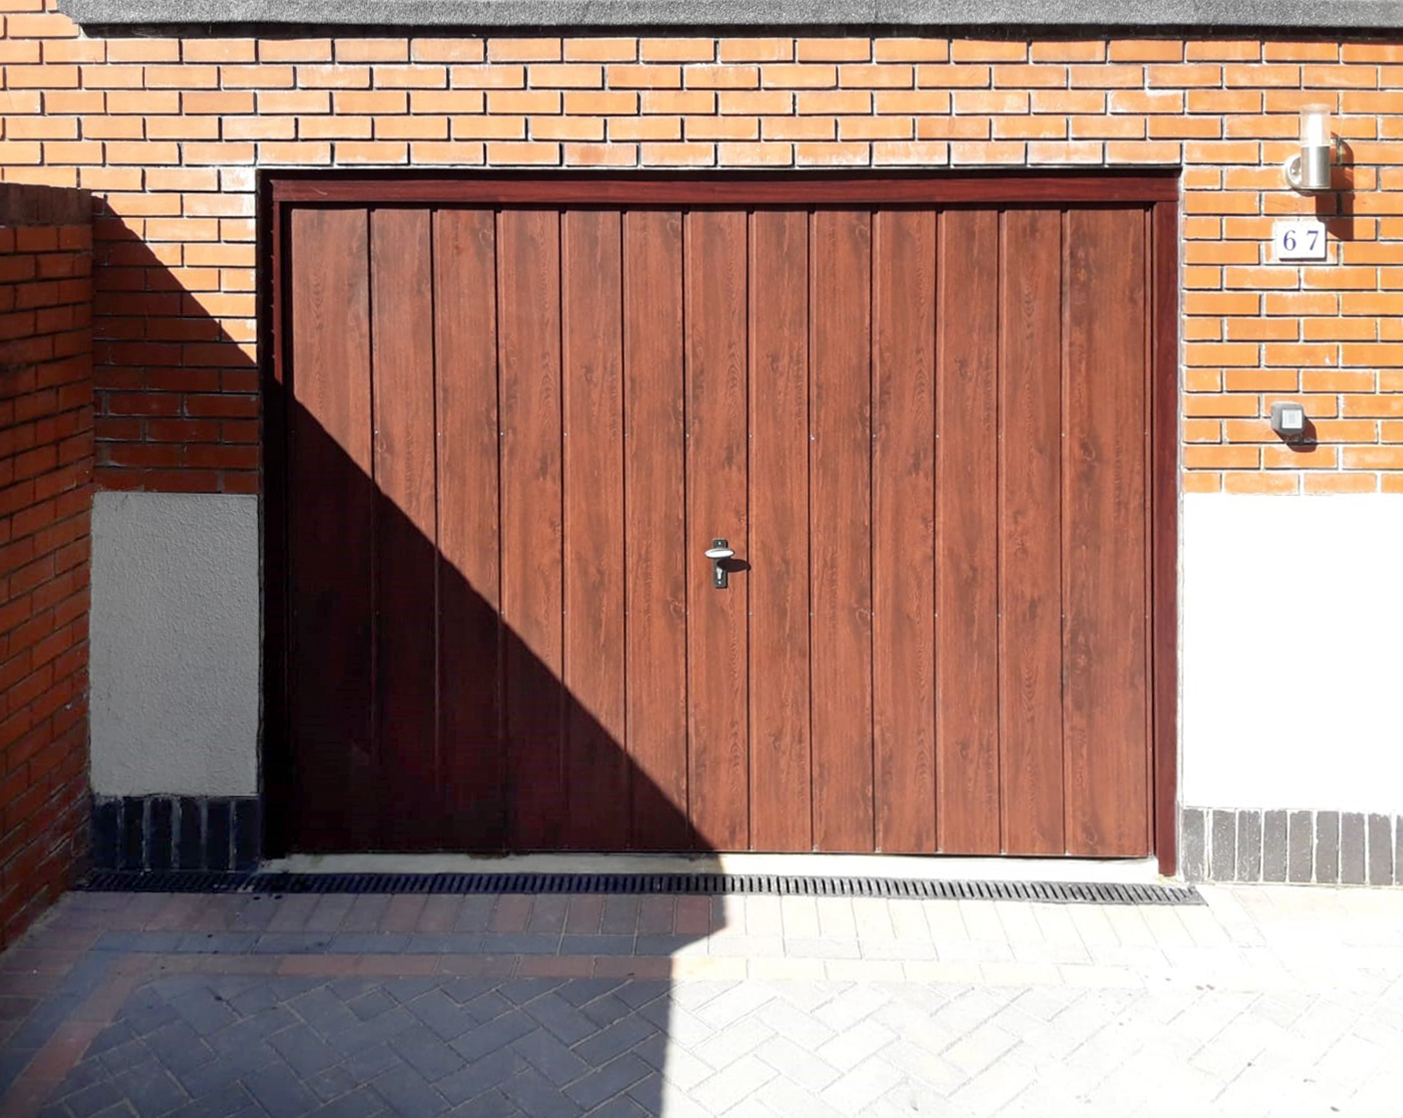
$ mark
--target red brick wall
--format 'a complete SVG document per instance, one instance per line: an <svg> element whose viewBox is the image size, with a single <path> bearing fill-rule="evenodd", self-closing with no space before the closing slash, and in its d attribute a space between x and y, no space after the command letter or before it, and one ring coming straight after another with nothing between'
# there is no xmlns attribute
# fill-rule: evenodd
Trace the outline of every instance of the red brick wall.
<svg viewBox="0 0 1403 1118"><path fill-rule="evenodd" d="M259 486L255 199L257 168L692 168L1109 168L1165 164L1183 168L1183 487L1191 492L1403 492L1403 41L1360 37L984 39L939 36L748 35L213 37L87 37L48 0L0 0L1 177L92 190L106 209L98 225L98 480L106 487L252 492ZM1333 192L1314 200L1286 190L1279 165L1294 149L1299 107L1327 103L1350 153ZM1318 213L1330 221L1331 261L1307 266L1274 263L1268 242L1275 217ZM1286 448L1268 428L1270 405L1282 397L1305 402L1319 439L1312 449Z"/></svg>
<svg viewBox="0 0 1403 1118"><path fill-rule="evenodd" d="M86 853L89 537L93 460L93 396L91 342L91 226L84 218L89 204L67 192L0 188L0 948L7 944L65 888Z"/></svg>

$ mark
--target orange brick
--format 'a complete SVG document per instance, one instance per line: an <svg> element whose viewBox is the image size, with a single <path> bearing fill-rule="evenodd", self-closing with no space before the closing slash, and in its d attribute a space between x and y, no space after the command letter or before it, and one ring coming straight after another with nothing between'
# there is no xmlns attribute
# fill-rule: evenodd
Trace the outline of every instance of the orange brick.
<svg viewBox="0 0 1403 1118"><path fill-rule="evenodd" d="M1184 472L1181 478L1183 493L1211 493L1220 492L1222 487L1222 475L1217 473L1199 472Z"/></svg>
<svg viewBox="0 0 1403 1118"><path fill-rule="evenodd" d="M802 62L842 62L867 61L873 58L874 41L864 38L826 38L800 38L796 44L795 60ZM948 56L948 44L944 44L945 52Z"/></svg>
<svg viewBox="0 0 1403 1118"><path fill-rule="evenodd" d="M1128 40L1112 41L1108 48L1108 59L1113 62L1170 62L1182 60L1185 52L1185 45L1181 40L1151 40Z"/></svg>
<svg viewBox="0 0 1403 1118"><path fill-rule="evenodd" d="M752 166L785 167L792 165L794 156L791 148L786 144L760 143L720 143L717 148L717 161L720 166Z"/></svg>
<svg viewBox="0 0 1403 1118"><path fill-rule="evenodd" d="M601 118L592 118L557 116L555 117L533 117L528 122L529 135L532 140L594 142L604 141L605 135L605 121Z"/></svg>
<svg viewBox="0 0 1403 1118"><path fill-rule="evenodd" d="M1104 92L1093 91L1045 90L1036 90L1031 93L1031 111L1036 114L1062 114L1067 115L1088 114L1101 114L1106 110L1107 96Z"/></svg>
<svg viewBox="0 0 1403 1118"><path fill-rule="evenodd" d="M1403 418L1403 395L1345 395L1342 399L1342 415L1347 418L1362 418L1366 417L1385 418Z"/></svg>
<svg viewBox="0 0 1403 1118"><path fill-rule="evenodd" d="M449 39L427 38L414 40L410 45L410 59L415 62L424 63L480 63L485 59L486 53L485 43L480 39Z"/></svg>
<svg viewBox="0 0 1403 1118"><path fill-rule="evenodd" d="M1065 119L1052 117L1011 117L994 117L992 135L994 139L1017 139L1042 140L1065 139L1067 135L1067 123ZM1092 145L1099 157L1100 145Z"/></svg>
<svg viewBox="0 0 1403 1118"><path fill-rule="evenodd" d="M639 57L644 62L710 62L716 59L716 41L711 38L668 38L641 39Z"/></svg>
<svg viewBox="0 0 1403 1118"><path fill-rule="evenodd" d="M564 59L568 62L629 62L638 60L639 44L636 38L585 38L566 40L564 44Z"/></svg>
<svg viewBox="0 0 1403 1118"><path fill-rule="evenodd" d="M514 88L524 88L526 71L524 66L516 65L468 65L452 67L450 73L450 83L453 88L495 89Z"/></svg>
<svg viewBox="0 0 1403 1118"><path fill-rule="evenodd" d="M968 89L987 88L991 83L991 71L988 66L966 65L921 65L916 68L916 86L924 88L964 88Z"/></svg>
<svg viewBox="0 0 1403 1118"><path fill-rule="evenodd" d="M1009 62L1024 61L1028 56L1029 46L1026 42L985 40L955 40L951 45L951 59L957 62Z"/></svg>
<svg viewBox="0 0 1403 1118"><path fill-rule="evenodd" d="M1073 88L1109 89L1114 88L1141 88L1145 80L1143 67L1128 65L1105 64L1107 65L1073 65L1068 68L1069 79Z"/></svg>
<svg viewBox="0 0 1403 1118"><path fill-rule="evenodd" d="M561 152L560 144L554 143L524 142L504 142L489 142L487 146L487 162L491 164L532 165L556 165L560 162Z"/></svg>
<svg viewBox="0 0 1403 1118"><path fill-rule="evenodd" d="M608 121L607 132L610 141L635 142L661 142L680 141L682 137L682 128L681 117L663 115L639 118L615 118Z"/></svg>
<svg viewBox="0 0 1403 1118"><path fill-rule="evenodd" d="M1150 92L1138 90L1115 90L1108 94L1109 111L1115 113L1154 114L1164 113L1179 114L1184 111L1184 94L1179 91L1160 91Z"/></svg>
<svg viewBox="0 0 1403 1118"><path fill-rule="evenodd" d="M484 92L479 90L416 90L408 94L408 108L410 112L432 114L448 113L453 114L476 113L484 111L486 101ZM637 100L629 94L614 95L628 99L631 112ZM599 111L597 107L589 111ZM393 111L403 112L402 108Z"/></svg>
<svg viewBox="0 0 1403 1118"><path fill-rule="evenodd" d="M765 140L822 142L836 140L837 130L837 120L831 117L810 116L795 119L779 118L765 118L762 122L762 135Z"/></svg>
<svg viewBox="0 0 1403 1118"><path fill-rule="evenodd" d="M1151 65L1146 68L1146 81L1151 88L1175 88L1208 87L1221 85L1223 77L1221 66L1207 64L1186 64L1182 65Z"/></svg>
<svg viewBox="0 0 1403 1118"><path fill-rule="evenodd" d="M333 47L330 39L264 39L258 41L258 59L263 62L277 63L282 62L330 62L333 58Z"/></svg>
<svg viewBox="0 0 1403 1118"><path fill-rule="evenodd" d="M811 63L770 64L760 67L761 85L766 88L795 89L823 89L836 87L838 70L837 66Z"/></svg>
<svg viewBox="0 0 1403 1118"><path fill-rule="evenodd" d="M151 66L146 68L144 74L145 86L150 89L214 89L220 86L220 67L205 65L183 65L181 66ZM14 71L10 71L12 84Z"/></svg>
<svg viewBox="0 0 1403 1118"><path fill-rule="evenodd" d="M449 121L447 117L423 116L393 116L373 119L373 137L377 140L447 140L449 136Z"/></svg>
<svg viewBox="0 0 1403 1118"><path fill-rule="evenodd" d="M476 116L456 117L451 120L451 136L454 141L498 140L524 140L526 136L526 118L522 116L497 115L499 116Z"/></svg>
<svg viewBox="0 0 1403 1118"><path fill-rule="evenodd" d="M1183 448L1183 461L1186 468L1193 469L1256 469L1260 463L1260 452L1257 447L1239 446L1219 446L1191 445Z"/></svg>
<svg viewBox="0 0 1403 1118"><path fill-rule="evenodd" d="M686 141L758 141L760 125L758 119L753 117L726 117L707 116L683 118L683 136Z"/></svg>
<svg viewBox="0 0 1403 1118"><path fill-rule="evenodd" d="M371 67L367 65L304 65L296 67L297 85L304 88L321 89L367 89L371 86L372 72Z"/></svg>
<svg viewBox="0 0 1403 1118"><path fill-rule="evenodd" d="M449 71L446 66L424 65L387 66L382 65L372 68L372 81L376 88L395 89L438 89L447 88L449 81Z"/></svg>
<svg viewBox="0 0 1403 1118"><path fill-rule="evenodd" d="M498 114L552 114L562 112L563 98L560 92L548 90L494 90L487 93L487 111L489 115Z"/></svg>
<svg viewBox="0 0 1403 1118"><path fill-rule="evenodd" d="M1216 443L1220 441L1222 436L1222 426L1219 421L1207 419L1187 419L1182 422L1181 429L1182 435L1185 441L1191 443Z"/></svg>
<svg viewBox="0 0 1403 1118"><path fill-rule="evenodd" d="M943 166L949 163L949 144L941 142L917 141L879 141L873 145L873 164L880 166L903 165L908 166Z"/></svg>
<svg viewBox="0 0 1403 1118"><path fill-rule="evenodd" d="M528 80L531 86L567 89L597 89L603 86L603 66L577 63L557 63L555 64L536 64L528 67Z"/></svg>
<svg viewBox="0 0 1403 1118"><path fill-rule="evenodd" d="M760 84L760 70L758 66L744 65L702 65L687 67L684 72L684 82L687 88L706 89L758 89Z"/></svg>
<svg viewBox="0 0 1403 1118"><path fill-rule="evenodd" d="M680 91L660 90L640 93L640 109L645 115L658 113L666 114L700 115L715 112L717 94L709 91Z"/></svg>
<svg viewBox="0 0 1403 1118"><path fill-rule="evenodd" d="M718 111L725 115L791 115L794 110L794 94L784 91L726 91L719 94L718 101Z"/></svg>
<svg viewBox="0 0 1403 1118"><path fill-rule="evenodd" d="M564 112L568 114L614 116L612 115L636 115L639 110L639 93L628 91L566 91L563 104ZM478 109L465 111L482 111Z"/></svg>
<svg viewBox="0 0 1403 1118"><path fill-rule="evenodd" d="M1298 492L1299 488L1298 478L1295 474L1229 471L1223 474L1223 488L1225 492L1234 493L1286 494Z"/></svg>
<svg viewBox="0 0 1403 1118"><path fill-rule="evenodd" d="M733 63L791 61L794 56L794 40L790 38L726 38L719 42L719 58L722 63Z"/></svg>
<svg viewBox="0 0 1403 1118"><path fill-rule="evenodd" d="M950 44L947 40L936 38L881 38L873 42L871 55L877 63L902 62L944 62L950 59Z"/></svg>
<svg viewBox="0 0 1403 1118"><path fill-rule="evenodd" d="M868 145L860 143L838 143L799 143L795 145L795 159L797 164L803 166L866 166L870 159L870 149Z"/></svg>
<svg viewBox="0 0 1403 1118"><path fill-rule="evenodd" d="M659 65L612 65L607 68L607 84L613 89L680 89L682 84L681 68L677 66Z"/></svg>
<svg viewBox="0 0 1403 1118"><path fill-rule="evenodd" d="M1017 164L1023 162L1026 157L1026 145L1017 142L973 141L955 141L950 144L950 157L952 165L1009 164Z"/></svg>
<svg viewBox="0 0 1403 1118"><path fill-rule="evenodd" d="M487 46L487 57L493 61L523 62L538 61L560 61L562 56L561 39L544 37L519 39L505 38L494 38L489 40Z"/></svg>
<svg viewBox="0 0 1403 1118"><path fill-rule="evenodd" d="M407 40L393 39L343 38L335 41L335 58L337 62L349 62L392 63L409 61L409 45Z"/></svg>
<svg viewBox="0 0 1403 1118"><path fill-rule="evenodd" d="M1028 143L1028 161L1030 165L1089 164L1100 164L1104 157L1103 144L1086 141L1070 141L1064 142L1044 140L1035 140Z"/></svg>
<svg viewBox="0 0 1403 1118"><path fill-rule="evenodd" d="M715 164L716 155L714 145L699 143L678 143L643 143L640 148L640 157L643 165L666 166L711 166Z"/></svg>
<svg viewBox="0 0 1403 1118"><path fill-rule="evenodd" d="M1103 41L1078 41L1049 40L1032 42L1030 58L1034 62L1101 62L1106 59L1107 47Z"/></svg>
<svg viewBox="0 0 1403 1118"><path fill-rule="evenodd" d="M1268 469L1338 469L1338 449L1333 446L1323 446L1313 443L1269 445L1262 448L1262 465Z"/></svg>
<svg viewBox="0 0 1403 1118"><path fill-rule="evenodd" d="M877 114L947 114L951 111L952 97L950 92L939 90L883 90L872 96ZM865 111L865 106L859 103L856 113ZM837 109L830 111L851 112L851 109ZM857 94L857 98L865 98L867 94ZM848 96L842 93L833 95L835 97Z"/></svg>
<svg viewBox="0 0 1403 1118"><path fill-rule="evenodd" d="M992 80L995 87L1028 90L1043 88L1061 89L1067 85L1067 71L1065 67L1049 65L994 65L992 69Z"/></svg>
<svg viewBox="0 0 1403 1118"><path fill-rule="evenodd" d="M407 112L409 104L409 94L402 91L338 91L333 94L333 102L336 112L343 115L364 114L390 114ZM484 96L478 92L477 97Z"/></svg>
<svg viewBox="0 0 1403 1118"><path fill-rule="evenodd" d="M1256 396L1227 396L1190 394L1184 397L1183 405L1185 417L1216 417L1225 418L1259 416L1259 404Z"/></svg>
<svg viewBox="0 0 1403 1118"><path fill-rule="evenodd" d="M1317 88L1334 89L1368 89L1377 88L1379 77L1377 68L1370 66L1329 66L1307 65L1301 68L1301 85L1307 89Z"/></svg>
<svg viewBox="0 0 1403 1118"><path fill-rule="evenodd" d="M889 116L887 117L848 117L838 119L838 137L839 141L908 140L914 139L914 121L909 117Z"/></svg>
<svg viewBox="0 0 1403 1118"><path fill-rule="evenodd" d="M1377 447L1343 447L1342 452L1342 464L1345 469L1376 470L1403 470L1403 446L1381 446Z"/></svg>
<svg viewBox="0 0 1403 1118"><path fill-rule="evenodd" d="M1302 476L1305 493L1369 493L1377 491L1378 487L1376 475L1360 473L1311 473Z"/></svg>
<svg viewBox="0 0 1403 1118"><path fill-rule="evenodd" d="M883 91L877 94L868 91L824 90L820 91L804 91L796 94L796 111L801 115L856 115L872 111L875 98L894 98L916 96L905 91ZM943 94L945 101L948 107L948 94ZM894 111L906 111L898 108Z"/></svg>
<svg viewBox="0 0 1403 1118"><path fill-rule="evenodd" d="M953 107L956 114L988 115L995 114L1026 114L1029 110L1029 94L1025 92L1001 91L972 91L960 90L953 93Z"/></svg>
<svg viewBox="0 0 1403 1118"><path fill-rule="evenodd" d="M563 161L568 166L590 166L633 167L637 165L638 153L636 145L608 143L601 144L585 143L565 143L563 147Z"/></svg>
<svg viewBox="0 0 1403 1118"><path fill-rule="evenodd" d="M485 163L485 144L455 141L446 143L434 142L419 142L411 145L411 162L416 163L435 163L444 164L475 165Z"/></svg>

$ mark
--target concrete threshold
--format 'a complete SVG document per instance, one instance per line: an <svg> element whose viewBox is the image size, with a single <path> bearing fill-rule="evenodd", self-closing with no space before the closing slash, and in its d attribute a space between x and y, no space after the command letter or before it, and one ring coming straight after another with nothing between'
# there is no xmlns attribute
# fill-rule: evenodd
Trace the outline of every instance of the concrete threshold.
<svg viewBox="0 0 1403 1118"><path fill-rule="evenodd" d="M461 873L681 874L714 873L816 877L871 877L897 879L1138 884L1163 883L1155 859L1076 859L834 854L711 854L695 855L550 853L489 856L458 854L380 854L292 855L263 863L263 872L418 874Z"/></svg>

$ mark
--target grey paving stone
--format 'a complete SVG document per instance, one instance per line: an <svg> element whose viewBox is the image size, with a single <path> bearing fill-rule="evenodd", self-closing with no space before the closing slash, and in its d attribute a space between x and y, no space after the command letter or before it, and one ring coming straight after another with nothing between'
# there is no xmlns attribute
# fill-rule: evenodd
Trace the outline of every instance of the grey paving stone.
<svg viewBox="0 0 1403 1118"><path fill-rule="evenodd" d="M308 1078L305 1083L321 1102L325 1102L339 1097L355 1088L361 1080L344 1065L336 1065Z"/></svg>
<svg viewBox="0 0 1403 1118"><path fill-rule="evenodd" d="M436 977L415 976L390 979L381 983L381 988L403 1004L413 1001L431 990L438 988L443 980Z"/></svg>
<svg viewBox="0 0 1403 1118"><path fill-rule="evenodd" d="M176 1019L178 1015L166 1000L149 989L140 989L133 994L121 1008L116 1016L116 1020L125 1024L132 1029L135 1034L143 1036Z"/></svg>
<svg viewBox="0 0 1403 1118"><path fill-rule="evenodd" d="M1344 884L1364 884L1367 880L1366 855L1366 835L1365 816L1360 813L1345 813L1341 816L1340 833L1340 881Z"/></svg>
<svg viewBox="0 0 1403 1118"><path fill-rule="evenodd" d="M532 1118L574 1118L583 1113L582 1109L555 1086L534 1071L527 1069L514 1076L499 1088L510 1101Z"/></svg>
<svg viewBox="0 0 1403 1118"><path fill-rule="evenodd" d="M176 953L195 954L246 954L252 951L259 937L259 932L216 932L214 933L188 933L181 938L174 949Z"/></svg>
<svg viewBox="0 0 1403 1118"><path fill-rule="evenodd" d="M462 1006L463 1010L470 1015L474 1022L481 1024L490 1021L514 1008L515 1004L493 989L467 1001Z"/></svg>
<svg viewBox="0 0 1403 1118"><path fill-rule="evenodd" d="M362 1082L367 1081L390 1069L401 1065L403 1061L387 1042L381 1042L365 1047L346 1058L344 1066L354 1078Z"/></svg>
<svg viewBox="0 0 1403 1118"><path fill-rule="evenodd" d="M458 1071L436 1082L434 1087L452 1104L457 1104L477 1097L505 1082L526 1066L524 1061L511 1047L503 1047L465 1065Z"/></svg>
<svg viewBox="0 0 1403 1118"><path fill-rule="evenodd" d="M1209 876L1211 880L1230 881L1234 878L1236 867L1236 814L1232 811L1214 809L1210 815L1209 856Z"/></svg>
<svg viewBox="0 0 1403 1118"><path fill-rule="evenodd" d="M612 1100L590 1113L590 1118L645 1118L648 1114L657 1112L647 1110L625 1094Z"/></svg>
<svg viewBox="0 0 1403 1118"><path fill-rule="evenodd" d="M446 1118L524 1118L521 1111L506 1098L500 1091L492 1090L454 1108Z"/></svg>
<svg viewBox="0 0 1403 1118"><path fill-rule="evenodd" d="M488 979L460 978L446 980L438 988L460 1005L466 1004L496 988L498 981Z"/></svg>
<svg viewBox="0 0 1403 1118"><path fill-rule="evenodd" d="M337 1031L358 1024L360 1020L346 1005L343 1001L324 986L303 992L287 1002L288 1007L313 1029L323 1036L328 1036Z"/></svg>
<svg viewBox="0 0 1403 1118"><path fill-rule="evenodd" d="M566 1088L566 1094L584 1109L589 1110L623 1093L655 1071L651 1065L634 1055L626 1054L594 1070Z"/></svg>
<svg viewBox="0 0 1403 1118"><path fill-rule="evenodd" d="M262 1070L256 1075L243 1080L244 1085L271 1118L299 1118L317 1108L321 1102L288 1066L275 1065Z"/></svg>
<svg viewBox="0 0 1403 1118"><path fill-rule="evenodd" d="M615 994L627 1004L636 1009L648 1004L668 994L672 988L671 983L655 979L633 979L625 982L616 989Z"/></svg>
<svg viewBox="0 0 1403 1118"><path fill-rule="evenodd" d="M254 1103L241 1083L234 1083L224 1090L191 1102L173 1112L168 1118L227 1118L243 1112Z"/></svg>
<svg viewBox="0 0 1403 1118"><path fill-rule="evenodd" d="M371 1085L392 1111L403 1118L433 1118L449 1108L447 1101L412 1068L402 1067L387 1072L375 1079Z"/></svg>
<svg viewBox="0 0 1403 1118"><path fill-rule="evenodd" d="M148 1048L166 1068L178 1074L192 1070L213 1059L216 1053L195 1031L189 1024L182 1020L178 1020L155 1031L144 1039Z"/></svg>
<svg viewBox="0 0 1403 1118"><path fill-rule="evenodd" d="M101 1031L92 1041L87 1051L88 1056L100 1055L118 1047L135 1041L138 1035L128 1020L118 1020ZM170 1010L173 1018L175 1010Z"/></svg>
<svg viewBox="0 0 1403 1118"><path fill-rule="evenodd" d="M334 935L328 949L331 953L342 954L397 954L405 952L410 937L404 933L341 932Z"/></svg>
<svg viewBox="0 0 1403 1118"><path fill-rule="evenodd" d="M260 935L250 950L255 954L306 954L326 951L333 937L331 933L304 933L268 932Z"/></svg>
<svg viewBox="0 0 1403 1118"><path fill-rule="evenodd" d="M198 1098L227 1089L234 1083L244 1077L276 1062L281 1057L265 1042L258 1042L210 1061L190 1071L179 1073L180 1081L191 1096Z"/></svg>
<svg viewBox="0 0 1403 1118"><path fill-rule="evenodd" d="M382 989L374 989L346 1001L347 1007L362 1021L369 1020L396 1007L399 1003Z"/></svg>
<svg viewBox="0 0 1403 1118"><path fill-rule="evenodd" d="M114 1077L113 1084L131 1109L141 1118L158 1118L190 1101L190 1096L168 1072L162 1071L155 1074L136 1074Z"/></svg>
<svg viewBox="0 0 1403 1118"><path fill-rule="evenodd" d="M171 1000L171 1004L180 1017L188 1023L195 1032L203 1037L235 1023L239 1018L225 1001L206 987L189 992Z"/></svg>
<svg viewBox="0 0 1403 1118"><path fill-rule="evenodd" d="M1263 851L1262 812L1253 810L1239 810L1237 820L1237 861L1234 878L1239 881L1254 882L1261 880Z"/></svg>
<svg viewBox="0 0 1403 1118"><path fill-rule="evenodd" d="M383 1042L387 1042L395 1036L418 1023L416 1018L401 1005L370 1020L362 1022L353 1018L354 1024L325 1036L327 1044L342 1056L348 1056Z"/></svg>
<svg viewBox="0 0 1403 1118"><path fill-rule="evenodd" d="M534 1031L538 1026L532 1018L520 1010L513 1010L493 1020L474 1028L452 1042L451 1047L466 1060L476 1060Z"/></svg>
<svg viewBox="0 0 1403 1118"><path fill-rule="evenodd" d="M419 1024L397 1035L390 1043L391 1048L409 1065L428 1081L432 1082L460 1069L464 1060L427 1026Z"/></svg>
<svg viewBox="0 0 1403 1118"><path fill-rule="evenodd" d="M311 1112L312 1118L369 1118L388 1112L388 1107L384 1099L370 1086L366 1085Z"/></svg>
<svg viewBox="0 0 1403 1118"><path fill-rule="evenodd" d="M611 1024L631 1014L633 1010L626 1002L612 994L607 994L580 1006L580 1011L592 1022L601 1027Z"/></svg>
<svg viewBox="0 0 1403 1118"><path fill-rule="evenodd" d="M1205 810L1186 806L1181 814L1180 871L1187 881L1193 882L1205 880L1207 873L1207 837Z"/></svg>
<svg viewBox="0 0 1403 1118"><path fill-rule="evenodd" d="M648 1038L658 1034L658 1026L636 1014L611 1025L576 1046L574 1050L581 1058L595 1065L600 1065L631 1049Z"/></svg>
<svg viewBox="0 0 1403 1118"><path fill-rule="evenodd" d="M1370 885L1388 885L1394 882L1392 817L1381 814L1370 814L1368 821L1368 876Z"/></svg>
<svg viewBox="0 0 1403 1118"><path fill-rule="evenodd" d="M405 1008L444 1041L449 1041L461 1035L477 1023L474 1016L440 989L433 989L407 1003Z"/></svg>
<svg viewBox="0 0 1403 1118"><path fill-rule="evenodd" d="M1306 811L1291 811L1288 820L1288 880L1293 883L1309 883L1313 877L1314 833L1313 828L1314 820L1313 813Z"/></svg>
<svg viewBox="0 0 1403 1118"><path fill-rule="evenodd" d="M317 1073L338 1062L338 1054L307 1025L298 1025L273 1035L268 1042L296 1073L304 1078Z"/></svg>
<svg viewBox="0 0 1403 1118"><path fill-rule="evenodd" d="M589 1072L591 1066L545 1029L538 1029L512 1043L511 1049L557 1087L572 1082Z"/></svg>
<svg viewBox="0 0 1403 1118"><path fill-rule="evenodd" d="M122 1097L116 1085L109 1080L105 1080L84 1087L72 1093L60 1093L59 1097L66 1107L70 1118L90 1118L94 1114L120 1101Z"/></svg>
<svg viewBox="0 0 1403 1118"><path fill-rule="evenodd" d="M557 934L549 935L526 933L489 933L482 936L481 950L486 954L499 955L553 955L559 952L561 936Z"/></svg>
<svg viewBox="0 0 1403 1118"><path fill-rule="evenodd" d="M1321 883L1334 883L1339 881L1340 865L1340 813L1335 811L1321 811L1316 813L1315 880Z"/></svg>
<svg viewBox="0 0 1403 1118"><path fill-rule="evenodd" d="M1287 812L1283 810L1274 810L1264 813L1263 822L1263 851L1262 880L1267 882L1284 883L1287 879Z"/></svg>
<svg viewBox="0 0 1403 1118"><path fill-rule="evenodd" d="M266 1038L276 1033L300 1024L299 1018L289 1009L281 1005L276 1005L257 1012L206 1038L209 1047L216 1052L225 1052Z"/></svg>
<svg viewBox="0 0 1403 1118"><path fill-rule="evenodd" d="M566 934L561 937L559 951L561 955L629 956L634 954L635 940L634 935L610 934L588 935Z"/></svg>
<svg viewBox="0 0 1403 1118"><path fill-rule="evenodd" d="M568 1044L575 1044L598 1032L598 1025L553 992L528 1002L523 1008L532 1018L558 1038Z"/></svg>

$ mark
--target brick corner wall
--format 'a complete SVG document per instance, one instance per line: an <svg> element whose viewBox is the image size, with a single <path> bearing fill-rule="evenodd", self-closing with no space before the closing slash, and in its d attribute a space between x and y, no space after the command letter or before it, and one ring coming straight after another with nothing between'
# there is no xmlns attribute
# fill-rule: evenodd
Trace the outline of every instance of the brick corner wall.
<svg viewBox="0 0 1403 1118"><path fill-rule="evenodd" d="M8 946L66 888L87 858L88 792L88 643L90 516L93 472L92 243L91 201L78 191L0 184L0 947Z"/></svg>

